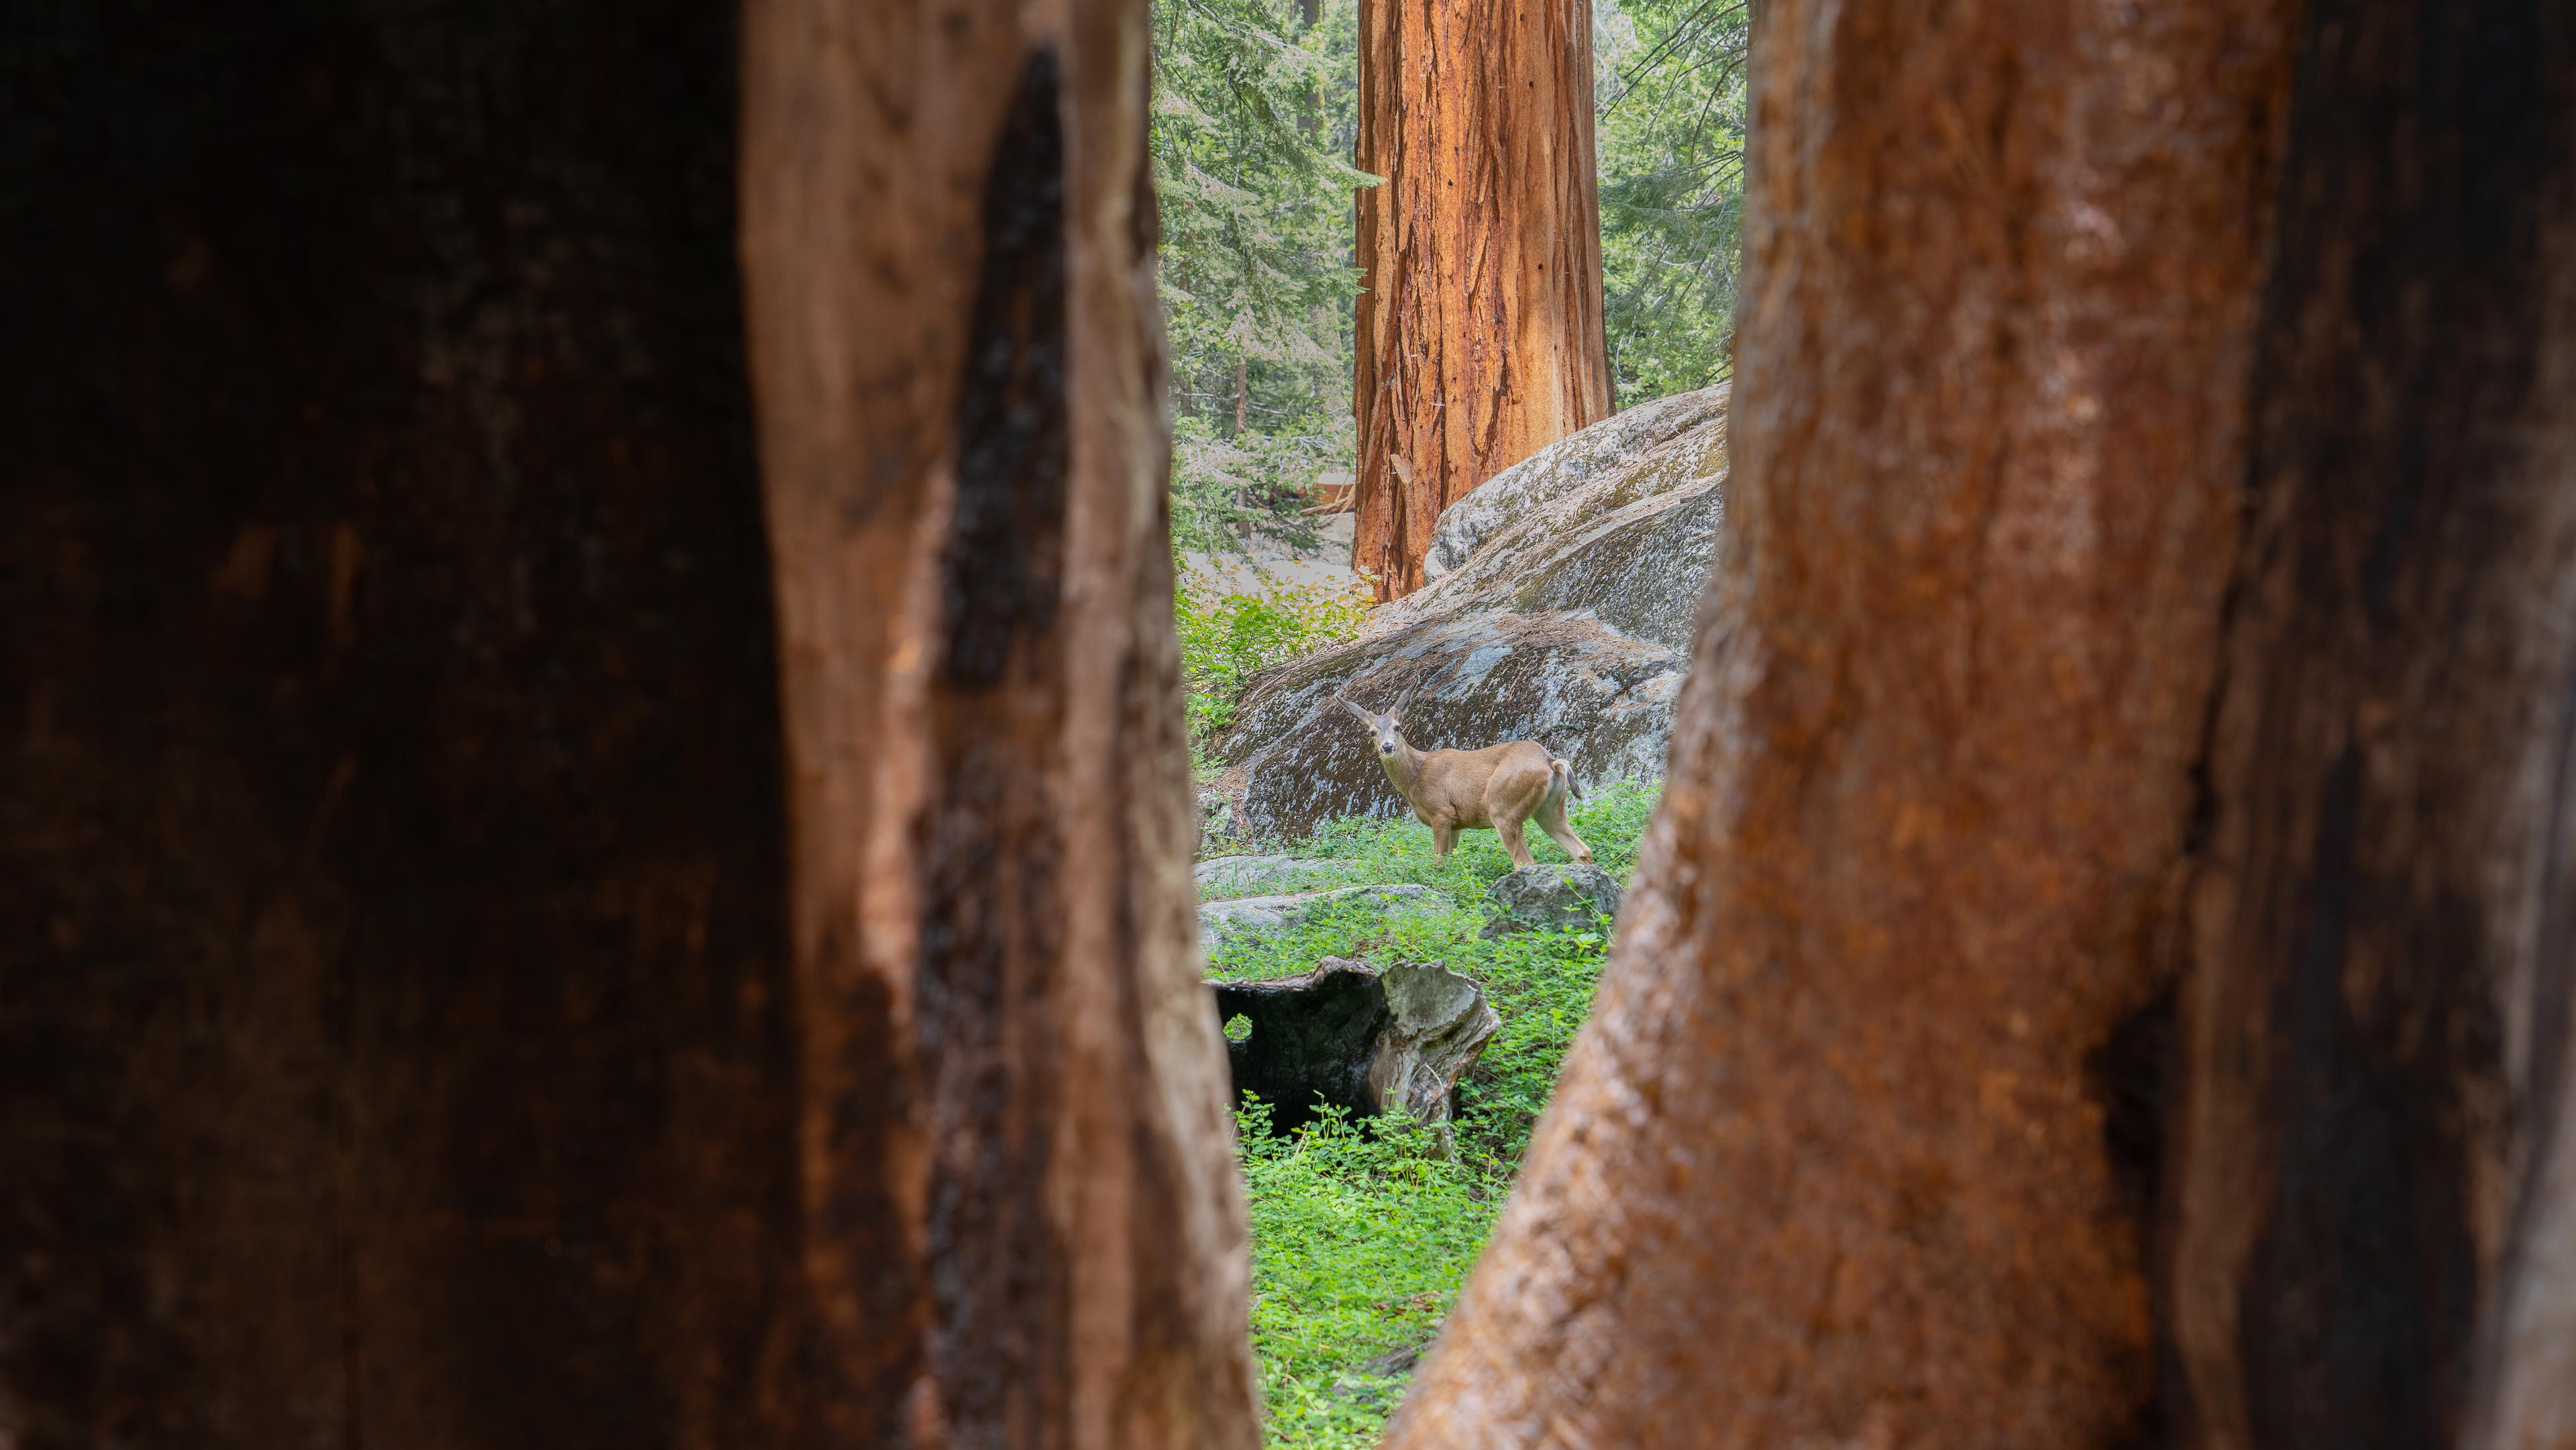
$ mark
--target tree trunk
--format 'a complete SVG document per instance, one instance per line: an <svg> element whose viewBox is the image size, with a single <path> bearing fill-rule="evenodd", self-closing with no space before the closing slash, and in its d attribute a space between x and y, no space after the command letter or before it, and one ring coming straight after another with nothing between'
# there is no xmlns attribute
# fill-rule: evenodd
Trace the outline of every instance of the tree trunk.
<svg viewBox="0 0 2576 1450"><path fill-rule="evenodd" d="M792 898L801 1023L804 1270L821 1312L814 1351L876 1391L851 1399L845 1444L1072 1445L1107 1450L1255 1445L1246 1237L1223 1051L1195 953L1193 840L1165 503L1169 448L1145 133L1147 11L1139 0L1077 0L1030 19L1015 0L980 0L971 23L843 0L754 0L747 14L744 255L781 634L795 869Z"/></svg>
<svg viewBox="0 0 2576 1450"><path fill-rule="evenodd" d="M2107 1446L2151 1425L2155 1356L2144 1243L2154 1168L2153 1051L2164 987L2152 930L2178 879L2247 434L2246 379L2288 56L2287 4L1934 8L1891 0L1776 0L1762 20L1745 328L1739 334L1730 543L1681 708L1665 796L1599 997L1491 1244L1389 1440L1394 1447L1588 1445Z"/></svg>
<svg viewBox="0 0 2576 1450"><path fill-rule="evenodd" d="M2193 919L2196 969L2185 1015L2189 1092L2178 1141L2173 1330L2184 1381L2181 1443L2205 1447L2446 1446L2522 1450L2576 1446L2576 960L2568 741L2576 735L2568 662L2576 656L2576 415L2576 28L2562 7L2507 0L2429 8L2383 0L2310 3L2274 283L2264 324L2251 529L2230 624L2211 766L2214 823Z"/></svg>
<svg viewBox="0 0 2576 1450"><path fill-rule="evenodd" d="M1381 600L1421 587L1423 559L1439 511L1506 466L1611 412L1595 178L1590 0L1361 0L1357 166L1386 180L1358 195L1358 254L1365 280L1356 315L1355 411L1360 445L1354 567L1376 577Z"/></svg>
<svg viewBox="0 0 2576 1450"><path fill-rule="evenodd" d="M722 6L652 0L421 9L284 0L246 15L185 2L49 11L0 50L6 148L8 525L0 533L9 733L0 834L0 1441L21 1448L819 1445L813 1405L829 1380L802 1333L793 1035L776 666L734 251L734 22Z"/></svg>
<svg viewBox="0 0 2576 1450"><path fill-rule="evenodd" d="M669 3L355 8L290 0L250 20L146 3L108 26L65 8L0 51L15 144L0 151L13 492L0 550L10 735L0 825L0 1443L53 1446L1252 1446L1244 1258L1220 1041L1192 960L1186 783L1160 490L1165 449L1143 149L1143 4L1073 0L1035 30L1004 0L934 17L887 5L758 0L739 32L727 7ZM769 529L757 487L738 195Z"/></svg>

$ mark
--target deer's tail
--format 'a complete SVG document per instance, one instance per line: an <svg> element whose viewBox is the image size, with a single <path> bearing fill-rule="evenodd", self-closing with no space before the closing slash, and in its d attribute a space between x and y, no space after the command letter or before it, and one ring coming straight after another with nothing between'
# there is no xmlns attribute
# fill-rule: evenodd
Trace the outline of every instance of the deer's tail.
<svg viewBox="0 0 2576 1450"><path fill-rule="evenodd" d="M1583 799L1583 791L1572 776L1570 763L1562 758L1552 758L1550 762L1551 772L1556 786L1575 799Z"/></svg>

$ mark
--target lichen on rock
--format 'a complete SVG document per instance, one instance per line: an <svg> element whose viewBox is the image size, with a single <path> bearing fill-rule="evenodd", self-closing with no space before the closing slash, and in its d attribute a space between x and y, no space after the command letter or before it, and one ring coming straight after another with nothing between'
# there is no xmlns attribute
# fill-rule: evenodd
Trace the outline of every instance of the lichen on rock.
<svg viewBox="0 0 2576 1450"><path fill-rule="evenodd" d="M1623 894L1617 879L1597 866L1586 864L1543 864L1519 869L1497 879L1488 891L1489 919L1483 934L1487 939L1528 931L1596 928L1601 917L1615 917Z"/></svg>

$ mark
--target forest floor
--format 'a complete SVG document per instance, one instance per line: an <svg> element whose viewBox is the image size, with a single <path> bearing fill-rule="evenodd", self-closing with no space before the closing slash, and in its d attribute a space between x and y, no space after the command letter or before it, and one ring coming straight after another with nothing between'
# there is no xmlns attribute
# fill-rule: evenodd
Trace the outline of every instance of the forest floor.
<svg viewBox="0 0 2576 1450"><path fill-rule="evenodd" d="M1224 979L1263 979L1305 972L1330 955L1383 964L1438 960L1482 985L1503 1023L1461 1090L1455 1161L1434 1156L1423 1130L1325 1119L1293 1135L1275 1135L1257 1102L1240 1115L1240 1145L1253 1233L1253 1331L1266 1404L1266 1443L1276 1450L1357 1450L1374 1444L1410 1379L1414 1353L1432 1340L1484 1242L1573 1037L1588 1013L1607 945L1607 927L1482 939L1484 893L1511 865L1495 835L1466 832L1445 865L1434 861L1428 829L1414 820L1349 819L1330 823L1310 839L1261 847L1326 861L1311 886L1415 882L1447 895L1451 910L1391 915L1381 906L1355 905L1278 932L1229 939L1211 953L1210 970ZM1624 886L1659 790L1651 785L1609 781L1576 806L1571 823ZM1535 842L1541 862L1566 859L1551 842Z"/></svg>

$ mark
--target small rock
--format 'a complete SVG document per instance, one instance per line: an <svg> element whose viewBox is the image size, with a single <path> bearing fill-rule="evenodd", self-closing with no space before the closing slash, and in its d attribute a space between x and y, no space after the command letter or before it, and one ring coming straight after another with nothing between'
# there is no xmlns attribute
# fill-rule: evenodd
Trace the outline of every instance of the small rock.
<svg viewBox="0 0 2576 1450"><path fill-rule="evenodd" d="M1198 795L1200 818L1199 849L1204 850L1213 842L1231 838L1235 833L1235 822L1232 802L1227 796L1217 791L1203 790Z"/></svg>
<svg viewBox="0 0 2576 1450"><path fill-rule="evenodd" d="M1410 1375L1418 1366L1424 1345L1402 1347L1374 1357L1358 1366L1361 1374L1374 1376Z"/></svg>
<svg viewBox="0 0 2576 1450"><path fill-rule="evenodd" d="M1347 863L1321 858L1306 858L1287 855L1240 855L1220 857L1197 863L1193 873L1202 897L1219 898L1262 890L1273 891L1321 873L1347 870Z"/></svg>
<svg viewBox="0 0 2576 1450"><path fill-rule="evenodd" d="M1353 1373L1337 1378L1329 1392L1371 1408L1385 1408L1399 1387L1388 1382L1410 1376L1416 1369L1425 1346L1406 1346L1375 1356L1359 1365Z"/></svg>
<svg viewBox="0 0 2576 1450"><path fill-rule="evenodd" d="M1489 922L1483 934L1487 940L1518 932L1557 928L1578 929L1596 927L1596 916L1615 916L1623 893L1616 879L1597 866L1577 864L1527 866L1498 879L1489 890Z"/></svg>
<svg viewBox="0 0 2576 1450"><path fill-rule="evenodd" d="M1242 898L1204 902L1199 909L1201 948L1211 950L1227 937L1249 932L1279 929L1299 923L1321 905L1365 898L1384 902L1390 910L1430 911L1447 909L1451 902L1444 896L1420 885L1357 886L1298 894Z"/></svg>

